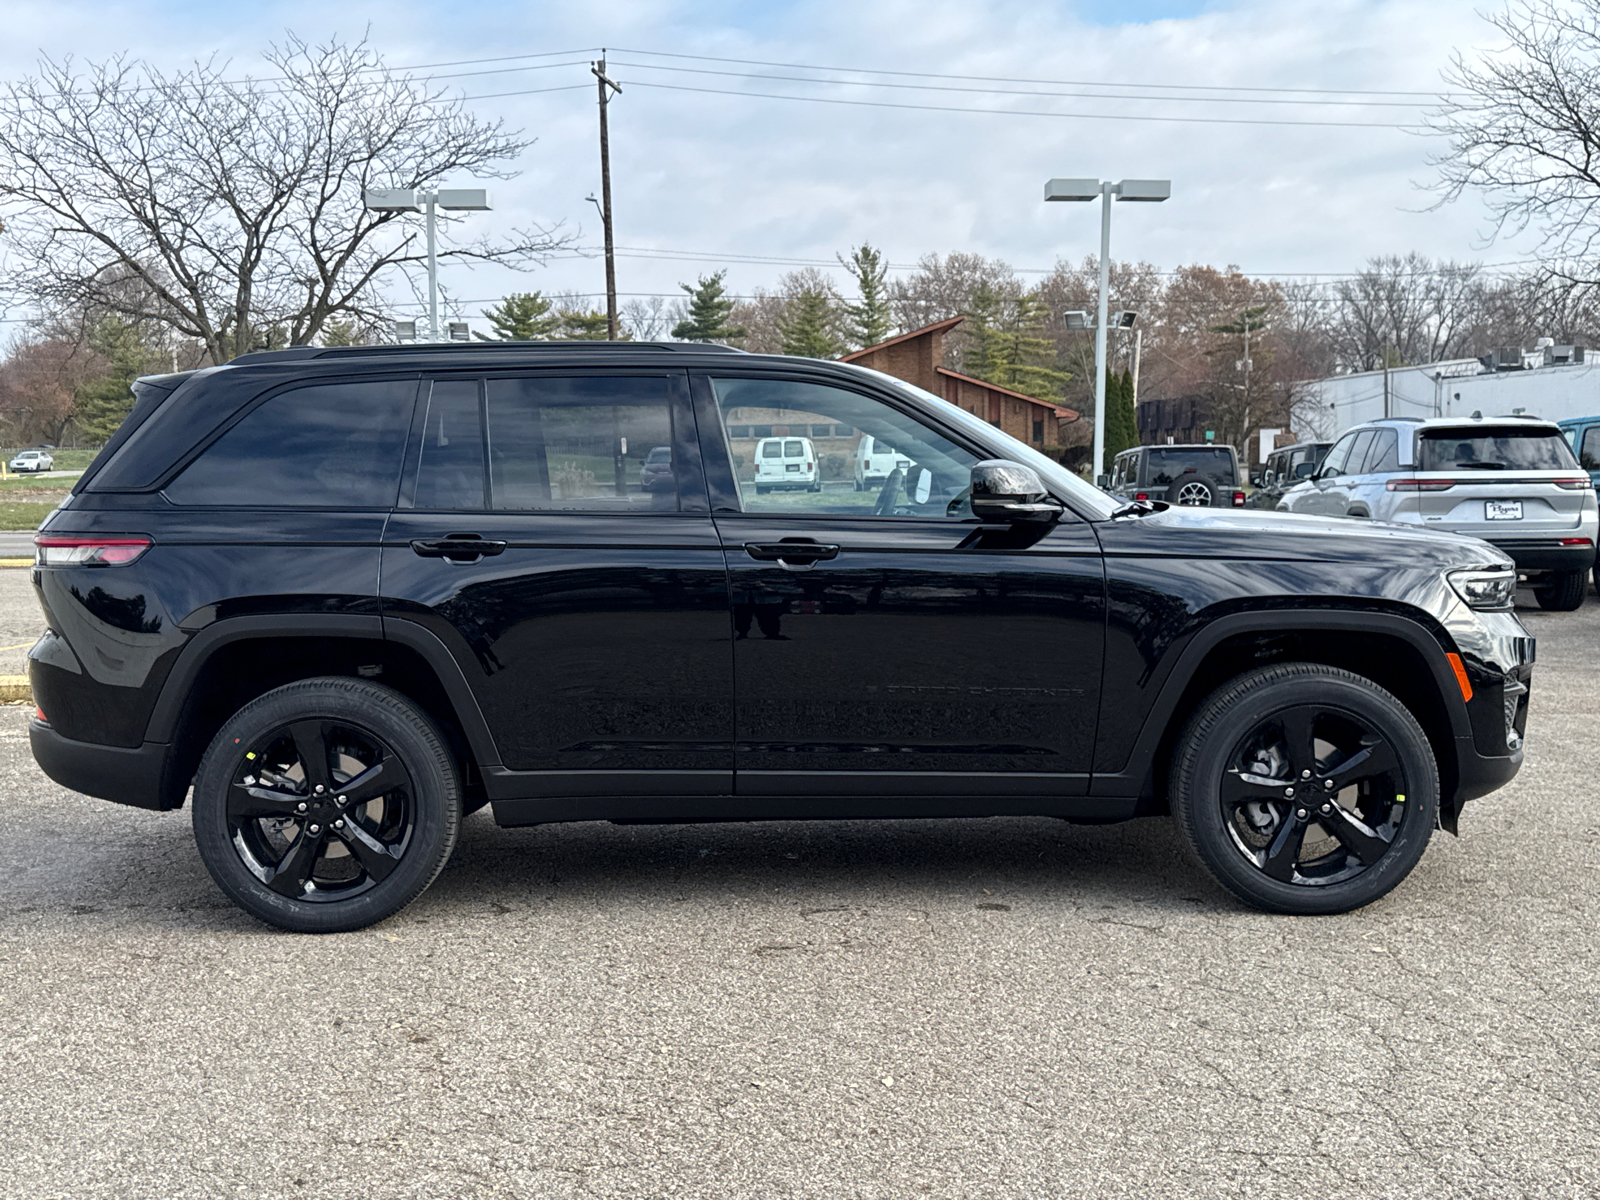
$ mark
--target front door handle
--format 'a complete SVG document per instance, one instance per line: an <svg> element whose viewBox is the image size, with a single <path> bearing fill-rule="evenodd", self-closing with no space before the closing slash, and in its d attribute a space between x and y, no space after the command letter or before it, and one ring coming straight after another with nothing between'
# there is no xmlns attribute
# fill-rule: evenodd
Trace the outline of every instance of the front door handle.
<svg viewBox="0 0 1600 1200"><path fill-rule="evenodd" d="M508 543L504 541L488 540L477 534L453 533L439 539L415 539L409 543L416 554L423 557L443 558L455 562L472 562L483 556L499 555L507 548Z"/></svg>
<svg viewBox="0 0 1600 1200"><path fill-rule="evenodd" d="M833 558L838 555L840 547L835 544L823 544L812 542L787 541L776 543L744 543L744 549L749 556L758 560L808 564Z"/></svg>

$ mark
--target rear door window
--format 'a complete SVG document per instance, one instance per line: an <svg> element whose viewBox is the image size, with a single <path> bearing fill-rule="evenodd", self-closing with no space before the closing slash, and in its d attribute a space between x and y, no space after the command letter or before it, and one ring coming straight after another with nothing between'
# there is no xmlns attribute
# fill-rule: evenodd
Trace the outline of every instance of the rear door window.
<svg viewBox="0 0 1600 1200"><path fill-rule="evenodd" d="M1566 440L1555 430L1475 425L1452 430L1425 430L1421 438L1419 452L1419 468L1427 471L1485 470L1568 470L1578 465Z"/></svg>
<svg viewBox="0 0 1600 1200"><path fill-rule="evenodd" d="M1580 459L1581 466L1586 470L1593 471L1600 471L1600 425L1588 426L1584 431L1581 444Z"/></svg>
<svg viewBox="0 0 1600 1200"><path fill-rule="evenodd" d="M1349 453L1344 472L1349 475L1358 475L1363 474L1367 457L1376 435L1375 431L1367 430L1358 433Z"/></svg>
<svg viewBox="0 0 1600 1200"><path fill-rule="evenodd" d="M1398 437L1396 431L1389 429L1379 430L1377 437L1368 453L1366 466L1361 473L1368 474L1391 472L1399 470L1398 453Z"/></svg>
<svg viewBox="0 0 1600 1200"><path fill-rule="evenodd" d="M163 492L171 502L183 505L329 508L392 508L395 504L406 441L417 393L415 379L315 385L278 393L256 406L196 458Z"/></svg>

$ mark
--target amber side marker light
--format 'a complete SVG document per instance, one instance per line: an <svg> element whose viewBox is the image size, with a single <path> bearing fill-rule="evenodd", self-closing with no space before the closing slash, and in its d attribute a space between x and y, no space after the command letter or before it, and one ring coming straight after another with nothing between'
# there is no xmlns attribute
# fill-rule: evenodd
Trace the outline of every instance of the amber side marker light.
<svg viewBox="0 0 1600 1200"><path fill-rule="evenodd" d="M1470 701L1473 696L1473 690L1459 654L1450 651L1447 657L1453 669L1459 687L1463 696L1464 701Z"/></svg>

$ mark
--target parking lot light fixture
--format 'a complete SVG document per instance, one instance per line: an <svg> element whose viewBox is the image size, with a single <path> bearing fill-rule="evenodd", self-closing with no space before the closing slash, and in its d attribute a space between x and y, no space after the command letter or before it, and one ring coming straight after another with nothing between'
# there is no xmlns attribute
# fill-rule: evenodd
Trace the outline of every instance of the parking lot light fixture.
<svg viewBox="0 0 1600 1200"><path fill-rule="evenodd" d="M487 189L434 188L430 189L366 189L363 196L365 208L376 211L425 213L429 307L427 340L434 342L442 341L438 313L436 230L438 208L453 211L491 211L493 206Z"/></svg>
<svg viewBox="0 0 1600 1200"><path fill-rule="evenodd" d="M1093 453L1093 477L1097 483L1103 473L1105 412L1106 332L1108 324L1108 307L1111 204L1113 197L1125 201L1158 202L1168 199L1171 193L1171 180L1127 179L1115 182L1092 179L1073 178L1047 180L1044 191L1045 201L1087 202L1099 198L1102 203L1101 241L1099 268L1097 319L1095 323L1095 411Z"/></svg>

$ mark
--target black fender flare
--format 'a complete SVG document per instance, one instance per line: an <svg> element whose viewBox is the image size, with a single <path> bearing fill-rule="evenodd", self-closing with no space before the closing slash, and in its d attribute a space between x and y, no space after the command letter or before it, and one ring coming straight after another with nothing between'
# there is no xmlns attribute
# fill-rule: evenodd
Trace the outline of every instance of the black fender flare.
<svg viewBox="0 0 1600 1200"><path fill-rule="evenodd" d="M194 683L212 655L224 646L241 641L266 638L335 637L395 642L416 652L434 672L481 767L500 766L500 756L478 701L454 656L437 636L416 623L364 614L283 614L225 618L196 631L179 653L164 682L146 728L145 742L169 743L174 741Z"/></svg>
<svg viewBox="0 0 1600 1200"><path fill-rule="evenodd" d="M1145 718L1125 764L1119 771L1095 772L1089 789L1092 796L1139 796L1151 774L1159 744L1169 728L1179 702L1207 655L1224 640L1243 634L1312 631L1370 633L1398 637L1416 649L1432 673L1456 739L1471 742L1473 728L1448 654L1452 649L1442 628L1436 634L1420 621L1392 613L1298 608L1270 611L1239 612L1216 618L1195 633L1177 656Z"/></svg>

